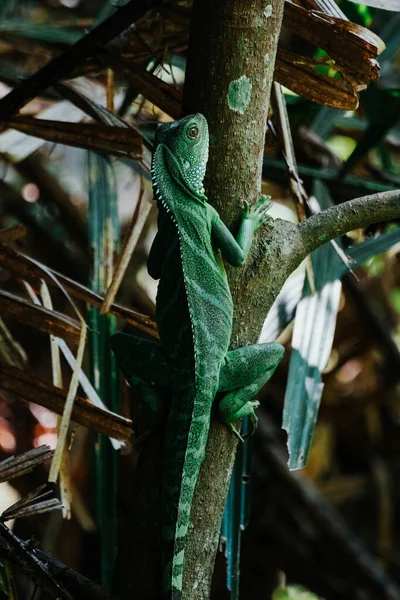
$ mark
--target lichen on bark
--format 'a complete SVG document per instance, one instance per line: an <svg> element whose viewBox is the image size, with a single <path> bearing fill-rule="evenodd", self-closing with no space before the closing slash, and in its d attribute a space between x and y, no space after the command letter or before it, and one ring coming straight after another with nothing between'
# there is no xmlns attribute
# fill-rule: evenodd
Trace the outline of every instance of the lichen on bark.
<svg viewBox="0 0 400 600"><path fill-rule="evenodd" d="M184 113L201 112L207 117L210 129L210 154L206 179L206 190L210 200L218 210L223 220L234 229L240 219L243 199L252 202L260 195L266 124L274 65L283 12L283 0L273 0L265 16L266 3L260 0L250 0L245 3L239 0L196 0L194 7L184 94ZM223 426L213 419L204 462L200 475L191 512L192 526L188 537L185 558L184 599L208 599L218 540L220 525L236 449L236 441ZM235 272L230 268L229 277L235 308L235 323L245 323L235 327L232 345L238 346L257 341L255 336L249 333L247 327L252 319L243 300L243 291L250 286L245 269ZM254 328L260 330L262 324L258 318Z"/></svg>
<svg viewBox="0 0 400 600"><path fill-rule="evenodd" d="M210 153L206 181L207 194L225 222L235 231L240 218L243 199L252 202L260 195L265 129L277 46L282 18L284 0L273 0L266 14L265 0L195 0L184 94L184 113L201 112L207 117L210 129ZM252 255L244 268L228 272L235 309L232 348L256 342L266 315L287 277L310 251L357 222L354 218L354 209L360 211L360 224L400 216L400 206L393 195L385 211L379 211L376 199L367 217L362 217L363 201L340 207L332 213L314 217L307 223L299 225L279 220L273 221L257 235ZM236 449L236 439L213 417L204 461L196 489L191 512L191 522L185 553L184 600L208 600L219 535L221 519ZM139 589L142 600L159 598L160 550L160 523L162 433L159 429L147 440L141 456L133 505L131 509L131 529L121 549L116 590L122 598L131 598ZM244 96L246 106L243 114L230 108L226 99L231 83L239 80L244 74L251 84L251 93Z"/></svg>

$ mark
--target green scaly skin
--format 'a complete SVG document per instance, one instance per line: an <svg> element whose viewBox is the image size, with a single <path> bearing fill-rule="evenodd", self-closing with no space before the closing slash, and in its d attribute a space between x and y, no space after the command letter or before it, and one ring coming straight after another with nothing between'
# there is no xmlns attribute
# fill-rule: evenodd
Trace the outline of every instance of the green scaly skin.
<svg viewBox="0 0 400 600"><path fill-rule="evenodd" d="M225 392L219 405L220 416L234 434L239 435L232 423L243 416L249 416L254 431L257 421L254 409L258 404L254 399L255 395L271 376L283 355L283 347L277 344L259 344L228 352L232 328L233 304L221 256L234 266L243 266L250 249L254 232L268 221L269 198L263 197L250 208L246 203L242 222L236 240L204 196L203 183L208 156L208 125L203 115L197 114L158 127L152 167L153 188L159 208L158 231L149 256L148 271L153 278L160 279L156 305L156 317L162 347L125 334L113 335L112 345L121 369L141 397L141 414L155 423L162 411L161 387L172 388L172 402L166 429L163 489L163 518L164 560L163 587L164 597L169 600L181 600L185 542L194 491L205 450L210 423L211 408L217 392Z"/></svg>

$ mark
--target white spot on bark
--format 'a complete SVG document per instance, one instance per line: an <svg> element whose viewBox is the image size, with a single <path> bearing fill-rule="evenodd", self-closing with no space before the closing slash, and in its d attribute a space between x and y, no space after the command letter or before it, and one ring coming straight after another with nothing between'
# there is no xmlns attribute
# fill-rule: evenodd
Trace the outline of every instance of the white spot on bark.
<svg viewBox="0 0 400 600"><path fill-rule="evenodd" d="M272 14L272 5L267 5L269 6L266 6L263 13L265 18L269 18Z"/></svg>

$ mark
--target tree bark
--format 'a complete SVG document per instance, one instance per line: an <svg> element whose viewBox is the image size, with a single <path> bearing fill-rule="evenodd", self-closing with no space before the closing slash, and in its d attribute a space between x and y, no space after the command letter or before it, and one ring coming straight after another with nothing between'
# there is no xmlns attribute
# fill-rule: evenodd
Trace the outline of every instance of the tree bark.
<svg viewBox="0 0 400 600"><path fill-rule="evenodd" d="M202 112L207 118L210 130L210 154L205 185L207 194L228 226L235 228L241 217L241 201L246 200L251 203L260 196L266 124L275 60L283 13L284 0L195 0L183 101L183 114ZM208 598L218 542L221 521L237 444L237 440L214 418L207 443L206 455L197 485L191 512L191 527L186 544L183 595L186 600L193 598L204 600ZM242 294L245 288L253 287L246 274L248 267L243 270L229 270L229 278L235 309L235 325L232 346L237 347L256 341L263 321L257 318L253 334L249 332L247 297Z"/></svg>
<svg viewBox="0 0 400 600"><path fill-rule="evenodd" d="M253 202L260 195L265 129L284 0L195 0L184 94L183 114L202 112L208 119L210 130L210 156L207 170L206 191L211 203L215 205L224 221L235 231L242 211L241 201ZM228 272L235 309L232 348L256 342L266 315L286 279L311 250L352 228L379 221L400 217L400 206L397 195L389 192L388 204L378 208L382 198L366 200L359 199L322 213L299 225L280 220L273 221L256 236L252 255L244 268ZM206 451L191 510L191 525L186 541L183 595L184 600L207 600L209 596L223 510L236 449L236 439L213 417ZM120 549L115 591L123 598L130 599L140 590L141 600L159 599L160 545L159 520L162 445L159 432L147 440L140 458L135 492L131 509L131 526Z"/></svg>

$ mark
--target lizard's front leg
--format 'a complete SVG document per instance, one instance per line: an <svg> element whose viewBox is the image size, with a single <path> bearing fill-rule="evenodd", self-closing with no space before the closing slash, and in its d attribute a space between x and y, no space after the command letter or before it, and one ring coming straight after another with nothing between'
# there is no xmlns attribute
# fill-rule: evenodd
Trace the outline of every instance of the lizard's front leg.
<svg viewBox="0 0 400 600"><path fill-rule="evenodd" d="M250 433L253 433L257 425L257 418L254 410L259 404L254 398L258 392L272 376L284 353L284 349L280 344L269 343L248 346L228 352L220 373L219 392L226 392L219 404L219 413L222 420L235 435L242 439L239 433L232 424L237 420L246 416L250 418L251 428Z"/></svg>
<svg viewBox="0 0 400 600"><path fill-rule="evenodd" d="M125 333L117 333L111 337L111 346L119 366L125 377L138 396L139 401L136 410L136 416L140 429L144 431L142 438L146 435L157 425L163 413L164 403L158 388L167 388L171 387L172 375L170 369L160 346L152 342Z"/></svg>

